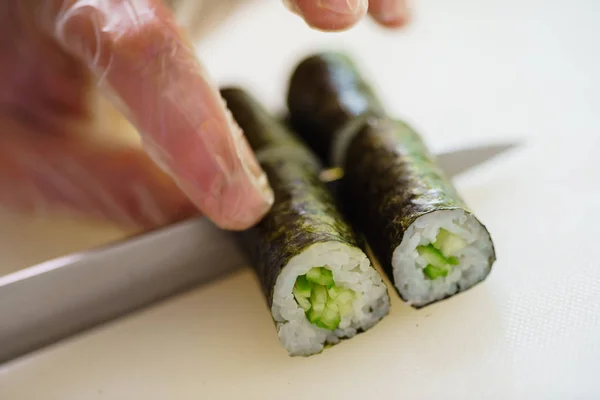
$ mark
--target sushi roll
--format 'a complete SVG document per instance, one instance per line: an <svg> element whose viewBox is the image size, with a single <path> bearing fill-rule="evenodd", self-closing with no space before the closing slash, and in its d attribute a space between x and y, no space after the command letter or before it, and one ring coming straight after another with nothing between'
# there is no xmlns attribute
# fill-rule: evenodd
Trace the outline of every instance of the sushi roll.
<svg viewBox="0 0 600 400"><path fill-rule="evenodd" d="M240 242L247 253L265 294L281 343L291 356L308 356L322 351L324 346L338 343L341 339L349 338L372 327L389 312L389 297L385 283L366 255L350 225L338 211L331 193L318 177L321 170L321 163L300 141L244 90L229 87L221 92L233 117L242 129L267 176L276 196L270 212L254 227L239 233Z"/></svg>
<svg viewBox="0 0 600 400"><path fill-rule="evenodd" d="M323 142L328 141L328 163L343 168L343 177L340 183L340 197L344 204L344 210L358 230L364 234L373 252L394 285L401 298L415 308L420 308L464 291L483 281L489 274L496 257L490 234L485 227L468 208L450 181L439 168L419 135L406 123L388 117L350 59L342 54L328 53L313 56L300 63L291 78L288 96L288 105L292 124L311 146L325 148ZM312 128L313 132L309 134L301 130L302 126ZM320 132L320 137L314 140L314 132Z"/></svg>
<svg viewBox="0 0 600 400"><path fill-rule="evenodd" d="M295 131L301 133L302 137L327 166L333 166L332 154L334 138L339 142L349 135L340 134L340 128L348 126L345 131L352 132L352 128L361 123L365 115L386 115L383 108L372 89L355 70L351 60L336 53L325 53L305 59L294 72L289 89L288 104L290 112L288 116L288 124ZM318 98L318 110L315 110L315 102Z"/></svg>

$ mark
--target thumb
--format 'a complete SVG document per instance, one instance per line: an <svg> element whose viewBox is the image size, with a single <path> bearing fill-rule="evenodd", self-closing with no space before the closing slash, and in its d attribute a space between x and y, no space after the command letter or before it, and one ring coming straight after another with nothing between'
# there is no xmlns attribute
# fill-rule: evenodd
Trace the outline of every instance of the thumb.
<svg viewBox="0 0 600 400"><path fill-rule="evenodd" d="M267 212L273 201L273 194L263 173L241 131L233 121L220 96L195 56L193 49L177 26L169 10L157 0L121 0L103 1L51 0L49 16L52 20L53 36L70 52L82 59L98 79L98 84L113 100L118 108L138 130L145 149L153 160L173 178L177 184L203 212L218 225L227 229L244 229L254 224Z"/></svg>

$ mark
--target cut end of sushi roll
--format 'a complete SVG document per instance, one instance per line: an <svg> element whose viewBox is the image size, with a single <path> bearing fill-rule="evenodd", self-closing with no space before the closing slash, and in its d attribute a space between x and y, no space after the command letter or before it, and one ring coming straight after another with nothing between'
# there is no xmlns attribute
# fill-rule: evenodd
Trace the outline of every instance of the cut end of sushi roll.
<svg viewBox="0 0 600 400"><path fill-rule="evenodd" d="M389 297L385 284L376 270L372 267L369 259L359 248L335 241L330 241L313 244L289 261L278 277L274 290L271 311L277 326L279 339L291 356L307 356L321 352L326 345L338 343L342 339L351 337L372 327L388 313L390 305Z"/></svg>
<svg viewBox="0 0 600 400"><path fill-rule="evenodd" d="M393 276L396 288L403 299L414 307L419 308L466 290L484 280L488 275L495 260L495 253L491 239L485 227L471 214L461 209L440 210L425 214L415 220L404 234L402 242L395 250L392 257Z"/></svg>

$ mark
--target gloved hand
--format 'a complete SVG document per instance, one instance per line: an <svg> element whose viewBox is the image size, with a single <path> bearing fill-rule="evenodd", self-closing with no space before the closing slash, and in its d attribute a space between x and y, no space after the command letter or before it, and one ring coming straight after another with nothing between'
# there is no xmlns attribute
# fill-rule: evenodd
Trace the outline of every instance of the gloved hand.
<svg viewBox="0 0 600 400"><path fill-rule="evenodd" d="M40 212L62 208L144 228L153 228L201 212L225 229L244 229L258 221L268 210L274 199L266 178L239 129L232 120L219 95L196 58L192 46L175 22L170 10L158 0L23 0L0 2L0 207L32 212ZM135 127L140 134L144 150L100 146L89 140L88 123L91 118L88 98L97 88L105 94ZM287 3L313 27L332 30L350 27L367 12L366 1L350 0L295 0ZM398 25L407 18L402 0L371 0L370 14L386 25Z"/></svg>

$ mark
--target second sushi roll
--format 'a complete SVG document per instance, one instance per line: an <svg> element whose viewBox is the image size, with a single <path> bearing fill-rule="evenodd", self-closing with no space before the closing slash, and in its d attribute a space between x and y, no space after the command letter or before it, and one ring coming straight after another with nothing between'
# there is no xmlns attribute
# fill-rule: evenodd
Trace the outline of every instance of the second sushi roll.
<svg viewBox="0 0 600 400"><path fill-rule="evenodd" d="M282 344L292 356L306 356L321 352L325 345L338 343L342 339L351 337L372 327L389 312L389 296L385 284L362 249L353 230L337 209L332 195L319 179L321 163L287 128L269 114L249 93L237 88L228 88L220 91L234 118L243 131L267 176L275 195L274 205L270 211L255 227L240 233L241 241L249 256L263 289Z"/></svg>
<svg viewBox="0 0 600 400"><path fill-rule="evenodd" d="M402 298L416 309L466 290L485 279L490 272L496 257L490 234L485 227L467 207L450 181L440 169L419 135L407 124L387 116L372 90L349 57L338 53L322 53L307 58L298 65L291 78L288 97L291 124L313 149L319 149L328 163L343 169L340 196L352 220L365 236L374 253Z"/></svg>

